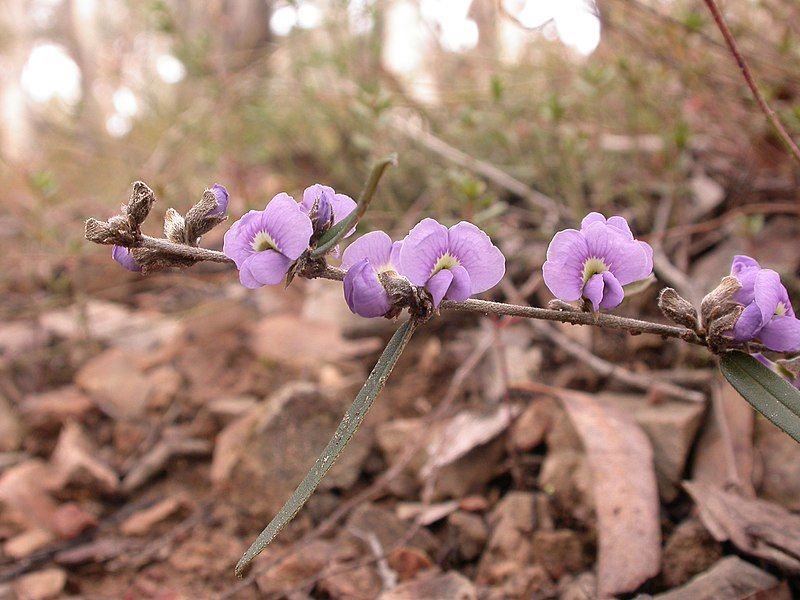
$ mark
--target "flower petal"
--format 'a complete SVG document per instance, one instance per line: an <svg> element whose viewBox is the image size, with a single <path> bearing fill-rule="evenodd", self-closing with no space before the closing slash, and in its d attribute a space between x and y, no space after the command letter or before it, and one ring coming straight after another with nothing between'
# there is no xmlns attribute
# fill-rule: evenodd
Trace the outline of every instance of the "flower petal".
<svg viewBox="0 0 800 600"><path fill-rule="evenodd" d="M374 268L378 268L390 262L393 243L389 235L382 231L379 230L368 233L358 238L346 248L342 256L342 268L347 269L366 258L370 261Z"/></svg>
<svg viewBox="0 0 800 600"><path fill-rule="evenodd" d="M136 262L131 253L130 249L122 246L114 245L112 249L112 259L129 271L138 272L142 270L141 266Z"/></svg>
<svg viewBox="0 0 800 600"><path fill-rule="evenodd" d="M367 318L383 316L390 310L391 304L387 293L379 281L375 269L368 258L364 258L349 269L344 279L344 292L346 301L350 310L354 313Z"/></svg>
<svg viewBox="0 0 800 600"><path fill-rule="evenodd" d="M331 204L334 215L333 223L335 224L341 221L356 209L357 203L350 197L344 194L336 193L333 197ZM345 235L345 238L350 236L355 232L356 228L354 225Z"/></svg>
<svg viewBox="0 0 800 600"><path fill-rule="evenodd" d="M788 316L775 317L762 328L758 335L762 343L768 348L778 352L795 351L800 350L800 320L794 317Z"/></svg>
<svg viewBox="0 0 800 600"><path fill-rule="evenodd" d="M427 282L425 286L431 294L433 298L434 306L438 307L442 299L447 292L453 280L453 275L450 269L442 269Z"/></svg>
<svg viewBox="0 0 800 600"><path fill-rule="evenodd" d="M401 272L415 285L425 285L432 273L438 259L447 252L448 234L447 228L431 218L426 218L416 225L409 233L403 241L400 253L400 264Z"/></svg>
<svg viewBox="0 0 800 600"><path fill-rule="evenodd" d="M618 239L608 256L608 268L614 275L621 285L625 285L648 278L653 271L652 249L648 244L638 241L622 241Z"/></svg>
<svg viewBox="0 0 800 600"><path fill-rule="evenodd" d="M602 275L598 273L592 276L588 281L583 288L583 296L592 302L592 307L594 311L599 310L600 304L603 298L604 282Z"/></svg>
<svg viewBox="0 0 800 600"><path fill-rule="evenodd" d="M599 305L600 308L605 308L609 309L614 308L620 305L624 297L624 291L622 285L610 271L601 273L604 285L603 297Z"/></svg>
<svg viewBox="0 0 800 600"><path fill-rule="evenodd" d="M459 302L463 301L470 297L473 286L469 272L462 266L458 265L449 269L453 276L453 278L446 295L448 299Z"/></svg>
<svg viewBox="0 0 800 600"><path fill-rule="evenodd" d="M399 272L400 268L400 252L402 247L403 241L395 241L392 245L389 264L391 264L395 270Z"/></svg>
<svg viewBox="0 0 800 600"><path fill-rule="evenodd" d="M471 294L481 293L495 286L502 278L505 273L505 258L499 248L494 245L488 235L472 223L462 221L448 230L448 252L456 258L469 274L469 278L471 282Z"/></svg>
<svg viewBox="0 0 800 600"><path fill-rule="evenodd" d="M251 244L254 237L261 227L262 211L251 210L231 225L224 235L223 251L225 255L233 260L239 268L254 252Z"/></svg>
<svg viewBox="0 0 800 600"><path fill-rule="evenodd" d="M590 212L585 216L581 222L581 231L583 231L590 225L597 222L605 224L607 219L601 213L597 212Z"/></svg>
<svg viewBox="0 0 800 600"><path fill-rule="evenodd" d="M634 240L633 234L626 219L621 216L613 216L608 218L606 222L610 226L614 227L623 233L628 240Z"/></svg>
<svg viewBox="0 0 800 600"><path fill-rule="evenodd" d="M303 212L299 205L292 197L285 193L280 193L270 201L263 212L261 222L262 226L273 239L281 253L290 259L295 260L306 250L313 231L313 226L307 214Z"/></svg>
<svg viewBox="0 0 800 600"><path fill-rule="evenodd" d="M742 287L734 297L735 301L745 305L750 304L754 298L754 289L755 279L761 268L758 262L748 256L742 255L736 255L733 260L730 274L738 279Z"/></svg>
<svg viewBox="0 0 800 600"><path fill-rule="evenodd" d="M311 211L315 203L319 200L320 202L324 201L331 203L335 193L334 189L331 187L316 183L306 188L303 193L303 197L300 206L303 212L307 214Z"/></svg>
<svg viewBox="0 0 800 600"><path fill-rule="evenodd" d="M265 250L265 251L254 253L251 258L247 260L242 269L246 267L253 279L261 285L272 285L280 283L286 275L289 268L293 261L284 255L274 250Z"/></svg>
<svg viewBox="0 0 800 600"><path fill-rule="evenodd" d="M778 303L789 296L781 282L779 274L773 270L769 269L761 269L756 276L754 287L754 302L759 307L761 314L761 326L766 325L772 318L775 315Z"/></svg>
<svg viewBox="0 0 800 600"><path fill-rule="evenodd" d="M227 211L229 199L229 195L225 187L215 182L211 188L217 202L216 208L210 211L208 216L215 215L224 215Z"/></svg>
<svg viewBox="0 0 800 600"><path fill-rule="evenodd" d="M761 312L758 306L753 302L746 307L735 324L733 330L733 336L735 341L742 342L749 341L753 339L761 327L762 323L762 319Z"/></svg>
<svg viewBox="0 0 800 600"><path fill-rule="evenodd" d="M547 260L543 266L543 273L545 284L554 296L568 302L577 300L581 297L583 286L583 264L588 257L588 249L582 232L572 229L566 229L555 234L548 247L547 254Z"/></svg>

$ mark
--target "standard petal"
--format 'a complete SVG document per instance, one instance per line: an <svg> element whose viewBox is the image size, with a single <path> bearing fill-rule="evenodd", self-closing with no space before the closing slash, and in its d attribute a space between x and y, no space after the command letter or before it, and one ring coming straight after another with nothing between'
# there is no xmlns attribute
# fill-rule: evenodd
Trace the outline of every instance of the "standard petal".
<svg viewBox="0 0 800 600"><path fill-rule="evenodd" d="M566 229L555 234L548 247L546 258L550 261L561 264L576 264L582 271L582 266L585 260L589 257L589 253L586 240L582 233L574 229Z"/></svg>
<svg viewBox="0 0 800 600"><path fill-rule="evenodd" d="M591 277L583 288L583 296L591 302L593 310L595 311L599 310L601 301L603 299L604 283L602 275L598 273Z"/></svg>
<svg viewBox="0 0 800 600"><path fill-rule="evenodd" d="M481 293L495 286L502 278L505 272L505 258L500 250L492 242L488 235L472 223L463 221L448 229L448 252L456 258L469 274L471 282L471 294Z"/></svg>
<svg viewBox="0 0 800 600"><path fill-rule="evenodd" d="M287 193L280 193L269 202L262 215L262 226L275 242L282 254L294 261L306 250L313 231L313 226L308 216L292 198Z"/></svg>
<svg viewBox="0 0 800 600"><path fill-rule="evenodd" d="M358 238L346 248L342 256L342 268L347 269L366 258L375 268L379 268L384 265L390 263L393 243L389 235L382 231L378 230L366 234Z"/></svg>
<svg viewBox="0 0 800 600"><path fill-rule="evenodd" d="M453 275L449 269L445 269L440 271L429 280L425 286L432 295L435 307L438 307L442 299L447 292L453 279Z"/></svg>
<svg viewBox="0 0 800 600"><path fill-rule="evenodd" d="M253 278L262 285L272 285L280 283L285 276L293 260L274 250L266 250L254 254L246 263L248 269Z"/></svg>
<svg viewBox="0 0 800 600"><path fill-rule="evenodd" d="M746 307L735 324L733 331L733 336L736 341L743 342L752 340L762 326L762 319L761 312L758 306L753 302Z"/></svg>
<svg viewBox="0 0 800 600"><path fill-rule="evenodd" d="M762 328L758 335L762 343L768 348L774 351L781 352L788 352L800 350L800 320L794 317L788 316L775 317Z"/></svg>
<svg viewBox="0 0 800 600"><path fill-rule="evenodd" d="M426 218L416 225L409 233L403 241L400 251L400 264L401 272L415 285L425 285L432 273L438 259L447 252L448 233L447 228L430 218Z"/></svg>
<svg viewBox="0 0 800 600"><path fill-rule="evenodd" d="M585 216L581 222L581 230L584 230L590 225L597 222L605 224L607 219L601 213L597 212L590 212Z"/></svg>
<svg viewBox="0 0 800 600"><path fill-rule="evenodd" d="M599 305L600 308L612 309L620 305L624 297L624 291L622 286L616 278L611 272L607 271L601 274L603 279L604 286L603 297Z"/></svg>
<svg viewBox="0 0 800 600"><path fill-rule="evenodd" d="M570 302L578 300L582 296L583 282L581 268L580 266L567 268L564 264L557 263L552 261L546 261L543 266L542 270L545 284L554 296L559 299L566 302Z"/></svg>
<svg viewBox="0 0 800 600"><path fill-rule="evenodd" d="M364 258L349 269L344 279L344 291L346 301L351 311L361 316L370 318L383 316L390 310L391 304L388 295L378 279L375 269L370 263L369 259Z"/></svg>
<svg viewBox="0 0 800 600"><path fill-rule="evenodd" d="M390 263L396 272L400 272L400 251L402 247L402 240L393 242L390 254Z"/></svg>
<svg viewBox="0 0 800 600"><path fill-rule="evenodd" d="M453 276L453 278L446 295L448 299L459 302L464 301L472 295L471 291L473 286L471 280L469 272L463 267L458 265L449 269Z"/></svg>
<svg viewBox="0 0 800 600"><path fill-rule="evenodd" d="M731 275L736 276L743 271L755 268L756 269L761 269L760 264L754 259L745 255L735 255L732 261Z"/></svg>
<svg viewBox="0 0 800 600"><path fill-rule="evenodd" d="M652 250L647 244L637 241L629 241L617 237L612 241L612 245L606 256L606 263L609 269L614 275L621 285L626 285L649 277L653 270Z"/></svg>
<svg viewBox="0 0 800 600"><path fill-rule="evenodd" d="M734 297L735 301L745 305L750 304L754 298L754 291L755 279L761 269L757 261L747 256L741 255L736 255L733 260L730 274L738 279L742 287Z"/></svg>
<svg viewBox="0 0 800 600"><path fill-rule="evenodd" d="M235 262L238 269L253 253L252 242L253 238L260 229L261 223L262 211L251 210L231 225L224 235L223 250L224 254Z"/></svg>
<svg viewBox="0 0 800 600"><path fill-rule="evenodd" d="M626 219L621 216L612 216L607 219L607 224L614 227L622 232L628 240L633 240L634 238L633 234Z"/></svg>
<svg viewBox="0 0 800 600"><path fill-rule="evenodd" d="M303 193L303 197L299 207L307 214L310 212L317 200L325 200L329 203L331 203L335 193L332 187L316 183L306 188Z"/></svg>
<svg viewBox="0 0 800 600"><path fill-rule="evenodd" d="M331 201L334 217L333 222L335 224L341 221L356 209L357 203L351 198L345 194L335 193ZM355 225L346 233L344 237L348 237L354 233L356 229Z"/></svg>
<svg viewBox="0 0 800 600"><path fill-rule="evenodd" d="M761 326L766 325L772 318L776 314L776 310L779 302L788 297L788 294L781 283L779 274L773 270L769 269L761 269L756 277L754 287L754 300L761 312Z"/></svg>

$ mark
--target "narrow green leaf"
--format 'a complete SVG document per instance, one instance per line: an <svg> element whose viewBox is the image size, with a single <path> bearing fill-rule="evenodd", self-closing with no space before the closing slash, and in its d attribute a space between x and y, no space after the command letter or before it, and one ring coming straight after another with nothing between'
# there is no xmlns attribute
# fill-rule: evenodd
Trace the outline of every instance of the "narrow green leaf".
<svg viewBox="0 0 800 600"><path fill-rule="evenodd" d="M316 248L311 253L312 257L322 257L332 250L346 234L351 229L356 225L366 212L373 197L379 182L387 166L397 164L397 155L393 153L383 159L374 165L367 182L358 199L356 209L349 215L326 232L319 241Z"/></svg>
<svg viewBox="0 0 800 600"><path fill-rule="evenodd" d="M738 351L732 351L721 355L720 367L723 374L736 390L757 410L796 441L800 442L800 392L785 380L748 354Z"/></svg>
<svg viewBox="0 0 800 600"><path fill-rule="evenodd" d="M347 411L328 444L304 478L281 509L237 563L235 570L237 576L242 577L251 562L277 535L296 515L310 497L362 423L373 402L380 392L418 324L415 320L410 320L399 327L388 343L362 388Z"/></svg>

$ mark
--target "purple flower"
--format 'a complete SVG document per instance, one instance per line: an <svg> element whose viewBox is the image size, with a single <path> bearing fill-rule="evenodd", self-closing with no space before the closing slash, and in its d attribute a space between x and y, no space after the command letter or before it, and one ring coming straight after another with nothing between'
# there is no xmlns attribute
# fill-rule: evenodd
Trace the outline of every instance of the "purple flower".
<svg viewBox="0 0 800 600"><path fill-rule="evenodd" d="M211 188L217 202L217 207L209 212L208 216L224 215L226 212L228 207L229 195L225 187L217 183L215 183Z"/></svg>
<svg viewBox="0 0 800 600"><path fill-rule="evenodd" d="M786 289L782 284L778 273L770 269L762 269L756 260L746 256L737 256L733 259L731 274L739 280L743 286L734 297L735 301L744 305L745 309L734 326L733 336L736 341L743 342L758 339L768 348L775 351L789 351L800 350L800 321L796 317Z"/></svg>
<svg viewBox="0 0 800 600"><path fill-rule="evenodd" d="M267 205L263 211L250 211L233 224L224 236L223 253L234 261L239 270L240 280L243 285L251 289L279 283L286 274L292 263L307 249L313 229L310 219L293 198L285 193L279 193Z"/></svg>
<svg viewBox="0 0 800 600"><path fill-rule="evenodd" d="M391 309L391 301L379 278L380 272L397 272L399 254L402 242L392 242L391 238L384 231L373 231L355 240L344 252L342 258L342 268L348 270L343 282L345 299L352 312L364 317L377 317L385 315Z"/></svg>
<svg viewBox="0 0 800 600"><path fill-rule="evenodd" d="M303 199L300 205L303 211L311 217L315 233L323 233L331 226L339 222L352 212L356 207L356 201L344 194L336 193L333 188L319 184L314 184L304 190ZM354 226L344 237L349 237L355 230Z"/></svg>
<svg viewBox="0 0 800 600"><path fill-rule="evenodd" d="M129 248L114 245L112 249L112 258L128 271L138 272L142 270L141 266L137 264L132 255Z"/></svg>
<svg viewBox="0 0 800 600"><path fill-rule="evenodd" d="M443 297L460 302L475 294L488 290L499 282L505 273L505 259L502 253L492 242L488 235L473 224L463 221L448 229L433 219L427 218L416 225L403 240L399 255L400 273L409 279L413 285L424 286L430 292L437 308Z"/></svg>
<svg viewBox="0 0 800 600"><path fill-rule="evenodd" d="M570 229L557 232L547 249L547 259L543 266L543 274L545 283L552 293L562 301L571 302L585 296L592 304L593 310L618 307L624 297L623 286L649 277L653 268L653 250L647 243L635 240L626 220L618 215L606 219L601 213L591 212L583 219L580 230Z"/></svg>

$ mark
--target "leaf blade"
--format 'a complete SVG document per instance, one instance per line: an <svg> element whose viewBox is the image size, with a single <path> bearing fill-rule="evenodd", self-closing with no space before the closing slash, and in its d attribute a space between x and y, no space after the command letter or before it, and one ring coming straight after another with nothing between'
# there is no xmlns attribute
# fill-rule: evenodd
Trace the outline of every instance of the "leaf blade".
<svg viewBox="0 0 800 600"><path fill-rule="evenodd" d="M241 578L251 562L278 534L297 514L310 497L362 423L375 399L383 388L387 379L411 337L418 326L418 322L412 319L400 326L390 340L354 401L348 409L328 444L309 471L283 506L248 549L236 565L235 574Z"/></svg>
<svg viewBox="0 0 800 600"><path fill-rule="evenodd" d="M743 398L778 427L800 443L800 392L785 380L748 354L740 351L732 351L723 354L720 360L720 369L725 377Z"/></svg>

